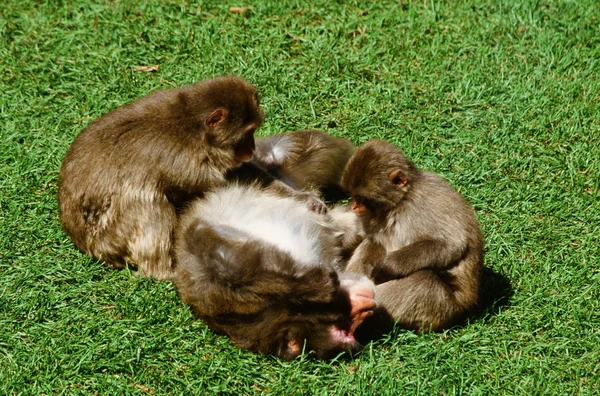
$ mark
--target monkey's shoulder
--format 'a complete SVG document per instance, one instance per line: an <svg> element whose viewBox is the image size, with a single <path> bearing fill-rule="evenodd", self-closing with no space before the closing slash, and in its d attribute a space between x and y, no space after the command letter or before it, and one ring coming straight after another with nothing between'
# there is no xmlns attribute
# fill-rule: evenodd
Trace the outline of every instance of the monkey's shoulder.
<svg viewBox="0 0 600 396"><path fill-rule="evenodd" d="M475 214L469 203L450 184L446 179L433 172L423 172L418 184L412 188L413 194L404 203L404 207L398 210L394 219L395 227L389 226L389 229L393 229L395 238L409 244L411 240L428 239L434 239L449 240L459 244L465 244L469 237L472 228L477 225Z"/></svg>
<svg viewBox="0 0 600 396"><path fill-rule="evenodd" d="M422 176L419 182L419 187L414 189L418 195L416 200L428 206L432 210L439 212L456 213L463 214L467 212L472 212L471 206L461 194L451 185L449 181L437 173L431 172L422 172Z"/></svg>

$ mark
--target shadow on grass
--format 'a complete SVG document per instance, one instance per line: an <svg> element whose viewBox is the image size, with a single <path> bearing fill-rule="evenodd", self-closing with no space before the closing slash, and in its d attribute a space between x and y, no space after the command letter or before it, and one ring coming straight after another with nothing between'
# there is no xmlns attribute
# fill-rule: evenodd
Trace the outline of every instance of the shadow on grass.
<svg viewBox="0 0 600 396"><path fill-rule="evenodd" d="M480 288L480 295L478 304L469 317L465 318L470 322L474 322L482 320L490 316L494 316L501 312L502 308L508 305L510 299L513 294L513 290L509 280L503 275L489 268L484 268L482 280ZM466 322L462 324L464 326Z"/></svg>
<svg viewBox="0 0 600 396"><path fill-rule="evenodd" d="M470 323L481 321L491 316L497 315L501 311L504 306L508 305L510 298L513 294L513 290L508 279L503 275L489 268L484 268L482 280L480 287L480 294L477 306L463 319L456 324L453 328L459 328L467 326ZM371 341L376 341L388 337L390 332L395 332L399 330L394 327L394 322L388 313L382 309L377 309L371 318L366 319L356 331L356 338L363 345Z"/></svg>

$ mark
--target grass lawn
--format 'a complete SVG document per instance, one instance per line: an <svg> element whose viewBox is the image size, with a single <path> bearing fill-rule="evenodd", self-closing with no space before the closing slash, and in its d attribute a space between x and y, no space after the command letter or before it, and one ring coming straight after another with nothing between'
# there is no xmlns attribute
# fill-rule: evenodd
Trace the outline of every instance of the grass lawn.
<svg viewBox="0 0 600 396"><path fill-rule="evenodd" d="M297 1L224 3L217 1L45 1L5 0L0 7L0 394L304 394L404 394L449 395L458 394L587 395L600 393L600 4L595 0L505 0ZM486 270L481 307L467 325L438 334L421 335L399 330L385 339L371 344L354 360L322 362L301 358L290 363L236 349L226 337L215 335L180 302L171 283L140 279L127 271L112 271L77 251L58 223L56 196L58 168L72 140L90 122L107 111L152 91L229 73L240 74L258 87L267 117L259 135L316 127L359 144L380 137L397 144L420 167L443 174L474 205L486 238ZM135 72L133 68L159 64L159 72ZM245 8L243 15L228 11L231 5Z"/></svg>

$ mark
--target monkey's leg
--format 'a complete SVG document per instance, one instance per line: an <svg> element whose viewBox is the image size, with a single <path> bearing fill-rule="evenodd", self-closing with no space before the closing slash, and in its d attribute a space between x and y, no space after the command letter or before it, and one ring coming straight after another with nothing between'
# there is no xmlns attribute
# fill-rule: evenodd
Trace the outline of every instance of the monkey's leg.
<svg viewBox="0 0 600 396"><path fill-rule="evenodd" d="M377 264L370 276L377 285L393 279L404 277L421 270L430 269L436 269L441 270L457 262L465 253L466 246L462 247L448 242L436 239L424 239L404 247L398 250L387 253L386 257Z"/></svg>
<svg viewBox="0 0 600 396"><path fill-rule="evenodd" d="M462 309L456 302L452 291L435 272L428 270L422 270L404 278L389 281L376 286L376 291L378 306L389 314L400 327L425 332L442 330L452 325L462 313Z"/></svg>
<svg viewBox="0 0 600 396"><path fill-rule="evenodd" d="M157 202L152 200L131 202L124 208L114 208L111 224L95 244L95 252L104 259L106 263L114 268L123 268L126 262L131 263L133 267L137 267L139 275L150 277L161 280L168 279L172 276L172 265L171 252L173 240L173 231L176 221L175 209L165 199Z"/></svg>

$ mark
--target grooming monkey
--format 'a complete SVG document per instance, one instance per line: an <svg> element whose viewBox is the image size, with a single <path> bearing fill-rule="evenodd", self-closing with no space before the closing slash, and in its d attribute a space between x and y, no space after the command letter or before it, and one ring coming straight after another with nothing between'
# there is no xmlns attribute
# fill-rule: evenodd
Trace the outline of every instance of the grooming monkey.
<svg viewBox="0 0 600 396"><path fill-rule="evenodd" d="M373 284L368 278L340 272L346 264L340 255L343 248L343 226L338 227L336 209L324 214L313 211L297 200L284 197L272 191L252 185L246 186L232 184L208 194L202 199L195 200L181 217L176 236L175 251L177 264L173 281L180 296L211 329L225 333L240 347L265 354L274 354L284 359L293 359L305 351L313 351L319 358L331 358L342 352L356 352L359 346L354 337L354 330L366 317L370 316L375 305Z"/></svg>
<svg viewBox="0 0 600 396"><path fill-rule="evenodd" d="M307 130L302 130L284 134L280 134L264 138L257 138L256 145L255 160L277 179L297 190L317 190L338 188L343 170L354 151L354 146L349 140L328 135L321 131Z"/></svg>
<svg viewBox="0 0 600 396"><path fill-rule="evenodd" d="M61 167L58 192L59 213L63 227L80 250L94 257L100 258L112 267L121 268L131 262L143 275L163 279L170 278L172 271L172 239L178 211L190 199L226 182L225 173L251 159L255 148L254 133L263 120L256 89L240 77L230 76L206 80L180 88L157 91L114 110L96 120L83 130L70 147Z"/></svg>
<svg viewBox="0 0 600 396"><path fill-rule="evenodd" d="M477 303L483 260L483 237L473 209L460 194L438 175L418 169L398 148L385 141L373 140L358 148L345 168L341 183L352 197L352 209L359 217L366 236L351 257L347 270L368 275L375 283L378 307L375 317L388 316L402 327L419 331L437 331L447 328L455 323Z"/></svg>

